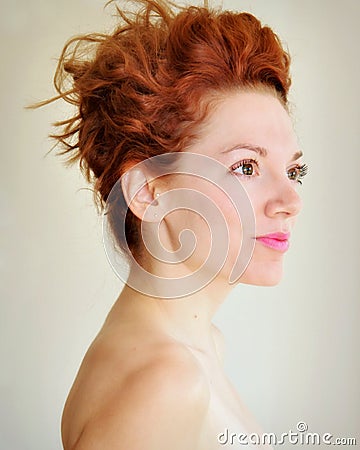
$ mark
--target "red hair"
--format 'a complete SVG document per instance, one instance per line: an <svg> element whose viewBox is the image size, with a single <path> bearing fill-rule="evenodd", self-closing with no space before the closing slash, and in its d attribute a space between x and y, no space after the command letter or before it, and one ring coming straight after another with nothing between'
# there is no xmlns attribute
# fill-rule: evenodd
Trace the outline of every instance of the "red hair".
<svg viewBox="0 0 360 450"><path fill-rule="evenodd" d="M59 154L67 156L67 165L78 161L86 180L94 184L95 203L102 209L114 184L130 166L152 156L185 149L196 136L197 127L207 114L206 98L214 94L236 89L265 88L274 92L286 108L290 83L289 68L290 58L274 32L249 13L212 10L206 7L183 7L176 13L172 3L164 0L139 0L140 7L137 13L126 13L117 8L121 24L110 34L88 34L71 39L66 45L60 58L55 76L54 83L59 95L50 101L61 98L76 106L78 112L70 119L56 123L62 131L53 137L66 147ZM139 247L139 219L129 210L116 212L126 218L126 235L129 248L135 254Z"/></svg>

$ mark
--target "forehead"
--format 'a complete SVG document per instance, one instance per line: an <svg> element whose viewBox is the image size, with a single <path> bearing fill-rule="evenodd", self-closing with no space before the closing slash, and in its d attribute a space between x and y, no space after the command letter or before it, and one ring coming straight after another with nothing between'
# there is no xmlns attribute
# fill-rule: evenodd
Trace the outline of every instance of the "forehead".
<svg viewBox="0 0 360 450"><path fill-rule="evenodd" d="M231 92L220 98L200 129L198 141L189 150L215 157L220 156L221 152L242 143L257 145L268 149L271 154L278 155L293 153L298 147L297 140L290 117L278 99L272 94L256 92Z"/></svg>

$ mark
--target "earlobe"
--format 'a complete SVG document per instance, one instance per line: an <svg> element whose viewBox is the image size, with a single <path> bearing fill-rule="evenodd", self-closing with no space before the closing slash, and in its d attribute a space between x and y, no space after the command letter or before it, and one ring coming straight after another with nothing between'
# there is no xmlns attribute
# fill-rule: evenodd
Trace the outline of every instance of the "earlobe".
<svg viewBox="0 0 360 450"><path fill-rule="evenodd" d="M147 222L157 222L159 214L155 211L158 205L158 201L154 199L153 185L144 172L144 171L135 167L130 169L121 176L121 186L126 203L133 213L135 215L140 219ZM156 193L156 197L160 196Z"/></svg>

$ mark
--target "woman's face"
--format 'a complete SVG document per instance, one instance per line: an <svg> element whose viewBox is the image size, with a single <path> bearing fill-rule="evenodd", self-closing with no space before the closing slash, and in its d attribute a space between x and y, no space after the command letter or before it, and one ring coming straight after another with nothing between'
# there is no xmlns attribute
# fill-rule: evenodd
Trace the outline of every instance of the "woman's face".
<svg viewBox="0 0 360 450"><path fill-rule="evenodd" d="M291 239L282 243L272 240L260 240L258 237L274 233L290 233L294 226L296 218L301 208L301 202L298 191L305 170L302 166L301 155L289 116L277 98L270 94L259 92L237 92L227 94L217 105L202 128L199 140L185 151L211 157L225 166L229 171L226 176L237 177L247 194L252 206L255 218L254 241L253 251L249 264L238 281L242 283L267 286L276 284L281 280L283 259ZM196 250L186 262L186 268L192 271L198 269L206 260L212 239L225 239L209 228L204 219L194 211L179 210L169 213L160 225L160 235L165 246L176 250L179 246L178 235L185 229L192 230L197 240ZM220 274L228 279L242 243L242 223L230 199L220 190L200 178L179 175L173 177L168 185L170 189L185 187L206 194L222 212L226 220L229 234L229 244L226 261Z"/></svg>

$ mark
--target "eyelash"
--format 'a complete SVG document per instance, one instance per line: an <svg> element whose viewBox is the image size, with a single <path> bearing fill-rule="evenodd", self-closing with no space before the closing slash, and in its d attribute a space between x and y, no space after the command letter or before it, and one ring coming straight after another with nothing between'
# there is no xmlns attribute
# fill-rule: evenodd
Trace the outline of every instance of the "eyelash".
<svg viewBox="0 0 360 450"><path fill-rule="evenodd" d="M308 166L307 164L303 164L301 165L297 165L293 167L291 167L288 171L296 169L298 171L298 175L296 180L291 180L293 181L297 181L301 186L302 182L301 180L302 180L308 172ZM246 164L255 164L258 168L259 162L255 159L244 159L231 166L230 169L233 173L237 168L244 166ZM249 177L253 178L252 175L239 174L238 173L235 175L251 178Z"/></svg>

